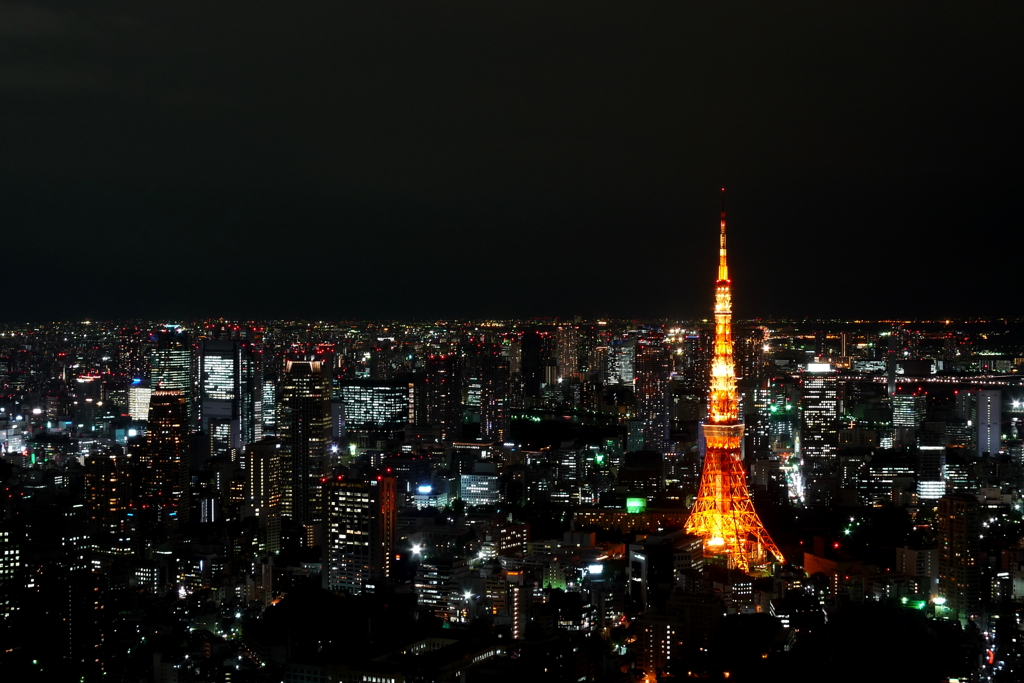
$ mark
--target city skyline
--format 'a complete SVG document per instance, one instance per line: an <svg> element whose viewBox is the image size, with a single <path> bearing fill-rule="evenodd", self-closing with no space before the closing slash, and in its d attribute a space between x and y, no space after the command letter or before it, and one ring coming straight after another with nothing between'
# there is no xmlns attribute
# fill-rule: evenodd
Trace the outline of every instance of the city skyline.
<svg viewBox="0 0 1024 683"><path fill-rule="evenodd" d="M3 679L85 683L658 683L697 679L1011 683L1024 678L1024 325L1017 269L1024 219L1024 4L1017 2L896 4L515 1L115 4L22 0L0 4L0 216L8 297L0 317L0 669Z"/></svg>

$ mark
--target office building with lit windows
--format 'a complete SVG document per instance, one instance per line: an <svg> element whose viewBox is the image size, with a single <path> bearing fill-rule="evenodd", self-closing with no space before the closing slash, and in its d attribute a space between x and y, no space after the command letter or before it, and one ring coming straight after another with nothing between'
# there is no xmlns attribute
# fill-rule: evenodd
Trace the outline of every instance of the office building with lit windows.
<svg viewBox="0 0 1024 683"><path fill-rule="evenodd" d="M499 480L495 465L491 463L481 463L475 463L472 474L461 474L460 479L460 497L467 506L477 506L496 505L500 500Z"/></svg>
<svg viewBox="0 0 1024 683"><path fill-rule="evenodd" d="M480 428L479 438L483 441L495 441L501 443L507 440L510 420L509 405L509 387L510 379L508 359L495 355L488 355L481 358L479 364L479 380L480 392L479 396Z"/></svg>
<svg viewBox="0 0 1024 683"><path fill-rule="evenodd" d="M977 392L976 406L978 431L977 442L977 453L981 455L987 453L993 456L997 455L1001 449L1001 390L982 390Z"/></svg>
<svg viewBox="0 0 1024 683"><path fill-rule="evenodd" d="M348 380L340 383L339 388L343 410L346 433L359 433L381 437L391 437L408 428L410 396L408 383L372 380Z"/></svg>
<svg viewBox="0 0 1024 683"><path fill-rule="evenodd" d="M261 438L263 429L262 400L263 384L261 354L251 341L220 339L202 339L198 346L199 380L199 428L208 440L208 456L230 456L233 449L236 453L247 443L253 443Z"/></svg>
<svg viewBox="0 0 1024 683"><path fill-rule="evenodd" d="M21 555L21 546L14 532L4 520L0 518L0 626L13 616L18 607L17 602L17 596L21 587L22 568Z"/></svg>
<svg viewBox="0 0 1024 683"><path fill-rule="evenodd" d="M141 380L136 379L128 389L129 403L129 414L132 420L140 421L144 421L148 420L149 406L152 393L152 387L148 386Z"/></svg>
<svg viewBox="0 0 1024 683"><path fill-rule="evenodd" d="M282 466L282 443L276 439L264 439L256 443L247 445L244 450L243 459L246 471L246 483L244 495L245 507L243 514L255 516L258 521L258 555L263 556L274 554L280 551L282 492L283 477Z"/></svg>
<svg viewBox="0 0 1024 683"><path fill-rule="evenodd" d="M395 478L388 476L377 476L365 481L352 480L341 477L331 478L324 485L325 509L325 530L322 581L326 590L357 594L374 591L386 585L392 576L396 525Z"/></svg>
<svg viewBox="0 0 1024 683"><path fill-rule="evenodd" d="M165 327L153 333L151 337L155 345L150 354L150 385L152 389L175 390L181 391L185 399L189 416L192 416L192 351L190 342L186 334L179 327Z"/></svg>
<svg viewBox="0 0 1024 683"><path fill-rule="evenodd" d="M809 364L806 372L801 379L801 449L805 457L816 458L834 458L837 452L838 438L838 378L830 366L821 364Z"/></svg>

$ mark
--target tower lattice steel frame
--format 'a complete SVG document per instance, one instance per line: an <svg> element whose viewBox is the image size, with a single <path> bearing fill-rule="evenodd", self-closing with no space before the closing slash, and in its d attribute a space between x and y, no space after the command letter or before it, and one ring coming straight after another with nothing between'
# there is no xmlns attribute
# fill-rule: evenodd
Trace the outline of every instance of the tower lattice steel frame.
<svg viewBox="0 0 1024 683"><path fill-rule="evenodd" d="M757 515L749 495L741 450L744 425L739 422L739 398L736 384L731 327L731 282L729 278L726 254L726 218L723 187L720 229L720 247L718 277L716 284L715 317L716 326L709 401L709 423L702 425L706 447L701 479L697 497L686 525L686 532L703 537L705 557L725 556L728 566L750 573L766 566L773 560L781 563L785 560Z"/></svg>

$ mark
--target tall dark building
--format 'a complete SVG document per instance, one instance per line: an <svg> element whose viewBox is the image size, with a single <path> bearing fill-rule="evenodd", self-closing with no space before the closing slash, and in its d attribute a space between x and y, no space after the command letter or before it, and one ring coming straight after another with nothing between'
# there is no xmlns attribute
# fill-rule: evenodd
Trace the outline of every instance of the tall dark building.
<svg viewBox="0 0 1024 683"><path fill-rule="evenodd" d="M131 502L131 476L129 458L122 453L98 449L85 458L85 489L87 506L89 517L89 529L92 534L119 533L124 531L128 509Z"/></svg>
<svg viewBox="0 0 1024 683"><path fill-rule="evenodd" d="M389 476L379 476L365 481L356 481L339 477L329 480L325 485L326 515L322 579L324 588L333 591L345 591L355 594L370 592L385 585L391 578L396 528L396 502L395 479Z"/></svg>
<svg viewBox="0 0 1024 683"><path fill-rule="evenodd" d="M683 350L677 371L682 375L685 393L704 397L708 392L714 336L711 330L701 330L696 334L686 336L683 342Z"/></svg>
<svg viewBox="0 0 1024 683"><path fill-rule="evenodd" d="M284 478L282 514L308 527L322 519L321 481L325 453L331 434L330 383L319 361L288 361L281 379L278 403L278 430L281 443Z"/></svg>
<svg viewBox="0 0 1024 683"><path fill-rule="evenodd" d="M523 331L521 339L521 374L524 387L524 394L527 399L540 397L542 385L544 383L546 368L555 364L554 337L547 331L534 326Z"/></svg>
<svg viewBox="0 0 1024 683"><path fill-rule="evenodd" d="M662 333L648 332L639 338L637 344L635 386L636 418L643 423L643 449L665 453L670 441L670 396L669 385L671 370L671 360Z"/></svg>
<svg viewBox="0 0 1024 683"><path fill-rule="evenodd" d="M190 459L187 446L188 418L186 399L182 390L154 390L151 398L148 428L140 466L142 504L156 509L162 521L183 523L189 521L190 499Z"/></svg>
<svg viewBox="0 0 1024 683"><path fill-rule="evenodd" d="M440 426L440 435L442 442L460 439L462 423L461 388L458 359L455 354L432 354L425 359L426 422Z"/></svg>
<svg viewBox="0 0 1024 683"><path fill-rule="evenodd" d="M939 550L939 596L945 599L945 608L957 610L962 619L979 613L981 609L981 507L975 496L963 494L951 494L942 497L939 501L938 532Z"/></svg>
<svg viewBox="0 0 1024 683"><path fill-rule="evenodd" d="M508 400L510 377L508 360L498 355L488 355L480 358L480 439L484 441L493 441L504 442L508 436L510 418Z"/></svg>

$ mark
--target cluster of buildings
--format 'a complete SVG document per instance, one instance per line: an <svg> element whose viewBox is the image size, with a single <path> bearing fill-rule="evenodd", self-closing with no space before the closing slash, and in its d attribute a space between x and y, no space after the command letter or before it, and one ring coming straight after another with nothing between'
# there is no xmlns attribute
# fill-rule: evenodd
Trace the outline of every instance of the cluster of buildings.
<svg viewBox="0 0 1024 683"><path fill-rule="evenodd" d="M800 650L800 635L827 627L824 615L866 602L918 607L932 619L990 633L984 649L1001 652L994 640L1024 600L1024 531L1021 520L1024 331L1017 321L898 322L748 321L732 325L738 456L753 503L777 547L759 572L722 562L687 522L701 486L716 331L710 321L531 320L418 323L238 322L98 322L11 326L0 331L0 615L7 633L6 665L80 671L86 680L319 680L400 681L530 674L550 660L560 680L603 680L723 669L721 637L742 616L769 640L755 658L762 662ZM289 644L287 621L311 595L331 596L334 613L307 613L302 624L379 613L383 622L319 646ZM886 514L903 530L885 547L869 535Z"/></svg>

